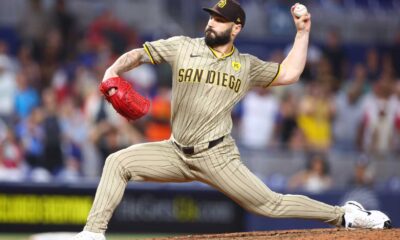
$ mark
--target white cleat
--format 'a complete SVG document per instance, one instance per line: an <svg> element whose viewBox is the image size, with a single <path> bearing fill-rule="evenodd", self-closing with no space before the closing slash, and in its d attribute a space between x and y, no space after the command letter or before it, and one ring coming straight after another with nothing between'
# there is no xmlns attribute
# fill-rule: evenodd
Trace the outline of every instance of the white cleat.
<svg viewBox="0 0 400 240"><path fill-rule="evenodd" d="M83 231L72 237L72 239L70 240L106 240L105 236L101 233L96 233L88 231Z"/></svg>
<svg viewBox="0 0 400 240"><path fill-rule="evenodd" d="M369 211L365 210L361 204L355 201L347 201L343 207L345 211L344 219L346 224L344 224L345 228L355 228L378 229L387 229L392 227L391 222L388 216L380 211L373 210Z"/></svg>

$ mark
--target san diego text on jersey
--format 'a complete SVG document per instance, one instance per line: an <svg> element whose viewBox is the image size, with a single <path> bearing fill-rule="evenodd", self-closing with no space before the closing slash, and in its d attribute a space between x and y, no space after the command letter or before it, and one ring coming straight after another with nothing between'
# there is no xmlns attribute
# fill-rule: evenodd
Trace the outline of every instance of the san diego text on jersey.
<svg viewBox="0 0 400 240"><path fill-rule="evenodd" d="M186 69L182 68L178 70L178 82L182 82L201 83L203 79L203 76L205 76L205 84L213 84L215 85L229 88L237 93L239 92L241 85L241 80L236 78L234 75L230 75L227 73L212 70L194 69L190 68Z"/></svg>

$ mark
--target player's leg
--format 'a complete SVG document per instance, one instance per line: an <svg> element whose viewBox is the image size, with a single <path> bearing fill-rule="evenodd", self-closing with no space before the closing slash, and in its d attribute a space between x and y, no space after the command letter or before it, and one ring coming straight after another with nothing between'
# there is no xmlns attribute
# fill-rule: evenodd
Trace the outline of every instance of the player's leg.
<svg viewBox="0 0 400 240"><path fill-rule="evenodd" d="M317 201L301 195L285 195L276 193L271 190L260 180L252 173L248 169L240 160L240 155L232 139L227 138L221 145L202 153L204 161L194 161L202 171L198 176L199 180L208 183L227 195L248 211L261 215L276 218L292 218L313 219L322 221L330 224L337 225L341 224L344 211L341 207L333 206Z"/></svg>
<svg viewBox="0 0 400 240"><path fill-rule="evenodd" d="M92 232L104 233L106 229L113 212L122 199L124 191L128 181L144 181L167 182L181 182L190 181L187 172L186 166L181 162L179 157L173 149L171 141L162 141L135 145L119 151L110 155L106 160L99 185L95 197L93 205L89 214L87 222L84 230Z"/></svg>

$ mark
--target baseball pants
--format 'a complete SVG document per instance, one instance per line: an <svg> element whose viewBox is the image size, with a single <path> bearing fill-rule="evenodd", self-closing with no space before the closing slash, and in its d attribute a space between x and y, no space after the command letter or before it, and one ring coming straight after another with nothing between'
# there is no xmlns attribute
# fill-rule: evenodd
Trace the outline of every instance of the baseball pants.
<svg viewBox="0 0 400 240"><path fill-rule="evenodd" d="M104 233L113 212L121 200L128 181L178 182L200 181L210 185L222 192L245 209L259 215L275 218L295 218L319 220L333 225L340 226L344 210L337 206L328 205L301 195L285 195L276 193L271 190L260 180L241 162L239 152L233 139L228 135L222 142L212 148L201 151L192 155L185 155L174 143L172 139L164 141L133 145L110 155L106 161L92 207L86 223L85 230Z"/></svg>

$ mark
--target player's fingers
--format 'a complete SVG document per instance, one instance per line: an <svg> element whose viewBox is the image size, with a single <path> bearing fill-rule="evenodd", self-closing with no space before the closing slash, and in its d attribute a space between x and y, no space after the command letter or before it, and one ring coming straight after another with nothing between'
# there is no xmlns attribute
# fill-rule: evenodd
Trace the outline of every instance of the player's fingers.
<svg viewBox="0 0 400 240"><path fill-rule="evenodd" d="M112 87L114 88L112 88L108 90L108 94L109 96L113 96L116 92L116 88Z"/></svg>
<svg viewBox="0 0 400 240"><path fill-rule="evenodd" d="M291 12L293 12L298 3L294 3L296 4L292 5L291 10Z"/></svg>
<svg viewBox="0 0 400 240"><path fill-rule="evenodd" d="M311 19L311 14L309 13L306 14L300 17L300 20L303 21L307 21Z"/></svg>
<svg viewBox="0 0 400 240"><path fill-rule="evenodd" d="M295 18L295 20L303 22L308 21L311 19L311 15L308 13L304 15L299 17L294 16Z"/></svg>
<svg viewBox="0 0 400 240"><path fill-rule="evenodd" d="M294 10L296 6L298 3L294 4L291 8L291 12L290 10L292 16L294 17L292 18L296 18L296 16L294 14Z"/></svg>

